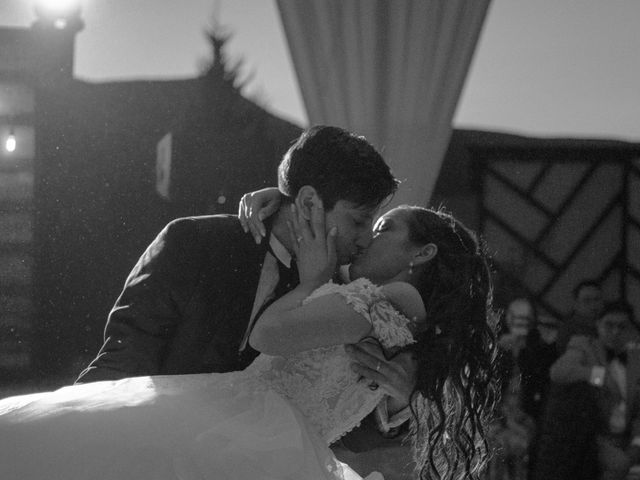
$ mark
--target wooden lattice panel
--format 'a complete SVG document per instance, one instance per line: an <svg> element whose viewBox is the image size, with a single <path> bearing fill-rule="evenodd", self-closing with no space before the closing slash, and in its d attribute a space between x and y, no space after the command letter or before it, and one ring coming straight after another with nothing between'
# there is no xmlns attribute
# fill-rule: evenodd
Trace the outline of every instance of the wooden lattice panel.
<svg viewBox="0 0 640 480"><path fill-rule="evenodd" d="M636 318L640 320L640 159L636 159L629 168L628 183L628 195L626 239L626 268L624 273L626 277L626 296L635 308Z"/></svg>
<svg viewBox="0 0 640 480"><path fill-rule="evenodd" d="M505 151L484 157L481 176L482 184L482 233L495 260L517 282L519 287L537 300L544 313L560 318L567 314L571 305L571 291L580 280L593 278L601 281L607 299L623 298L635 304L640 314L640 162L608 155L599 159L572 156L569 160L527 151Z"/></svg>

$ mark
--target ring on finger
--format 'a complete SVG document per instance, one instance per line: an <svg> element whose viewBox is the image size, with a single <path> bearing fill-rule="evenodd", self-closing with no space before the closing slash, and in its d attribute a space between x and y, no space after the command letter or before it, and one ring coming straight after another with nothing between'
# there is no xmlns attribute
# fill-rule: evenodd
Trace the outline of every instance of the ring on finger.
<svg viewBox="0 0 640 480"><path fill-rule="evenodd" d="M380 372L381 367L381 363L382 362L378 361L376 367L376 372Z"/></svg>
<svg viewBox="0 0 640 480"><path fill-rule="evenodd" d="M298 236L296 239L299 244L303 238L302 236Z"/></svg>

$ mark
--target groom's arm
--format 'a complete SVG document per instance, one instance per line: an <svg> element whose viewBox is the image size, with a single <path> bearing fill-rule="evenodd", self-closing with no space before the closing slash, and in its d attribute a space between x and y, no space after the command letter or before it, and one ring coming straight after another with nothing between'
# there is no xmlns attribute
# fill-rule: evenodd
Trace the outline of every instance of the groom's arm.
<svg viewBox="0 0 640 480"><path fill-rule="evenodd" d="M415 385L415 379L417 364L411 352L404 352L397 355L391 360L385 360L380 346L376 343L364 341L357 344L347 346L346 350L353 359L352 369L371 383L371 388L383 388L388 394L383 399L374 412L367 417L358 428L348 433L335 445L333 449L346 449L353 452L363 452L377 448L392 447L401 444L409 429L409 422L411 415L409 404L409 399Z"/></svg>
<svg viewBox="0 0 640 480"><path fill-rule="evenodd" d="M194 255L193 247L197 245L197 229L191 219L180 219L170 223L147 248L127 278L122 292L111 311L105 328L104 343L98 355L80 375L77 381L82 383L142 375L151 375L159 373L166 347L181 319L183 306L194 287L199 267L198 255Z"/></svg>

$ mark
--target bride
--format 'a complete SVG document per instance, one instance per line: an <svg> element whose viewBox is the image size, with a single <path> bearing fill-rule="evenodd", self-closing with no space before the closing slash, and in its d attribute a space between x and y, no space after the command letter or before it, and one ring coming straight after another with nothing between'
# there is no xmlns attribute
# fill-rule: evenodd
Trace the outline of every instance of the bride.
<svg viewBox="0 0 640 480"><path fill-rule="evenodd" d="M451 216L441 211L405 206L391 210L377 221L371 246L350 267L352 282L341 286L330 281L335 267L335 228L326 233L323 212L314 207L311 223L295 213L291 231L300 274L300 286L268 307L251 333L250 342L261 354L245 371L228 373L138 377L70 386L51 392L14 397L0 400L0 478L15 480L58 479L168 480L241 479L287 480L360 479L352 469L335 458L328 446L358 424L386 395L382 388L372 388L350 369L344 346L368 338L381 344L387 356L410 348L418 363L416 386L411 396L412 437L419 478L478 478L488 455L483 429L492 408L495 379L493 361L495 350L490 277L484 255L473 234Z"/></svg>

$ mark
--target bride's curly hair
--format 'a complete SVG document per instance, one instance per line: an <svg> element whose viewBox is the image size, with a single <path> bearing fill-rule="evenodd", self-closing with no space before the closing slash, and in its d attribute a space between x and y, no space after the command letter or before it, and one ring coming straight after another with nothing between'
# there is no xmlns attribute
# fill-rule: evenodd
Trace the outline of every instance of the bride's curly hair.
<svg viewBox="0 0 640 480"><path fill-rule="evenodd" d="M499 398L499 379L496 362L497 349L496 340L497 315L492 306L492 281L485 250L472 231L442 209L435 210L418 207L403 206L398 208L407 211L406 215L410 241L420 245L432 243L438 247L437 255L415 272L411 283L418 288L427 311L428 329L419 335L412 348L418 361L417 382L411 397L411 407L413 418L411 430L416 464L420 479L478 479L486 466L490 453L486 438L486 429Z"/></svg>

